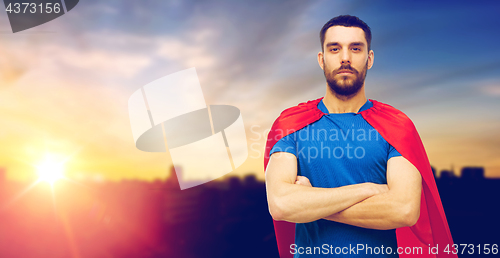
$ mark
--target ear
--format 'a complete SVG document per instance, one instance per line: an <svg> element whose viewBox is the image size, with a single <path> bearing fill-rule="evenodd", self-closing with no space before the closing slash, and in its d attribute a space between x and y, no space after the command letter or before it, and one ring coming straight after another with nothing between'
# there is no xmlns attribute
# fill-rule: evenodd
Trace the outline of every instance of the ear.
<svg viewBox="0 0 500 258"><path fill-rule="evenodd" d="M374 54L373 50L370 50L368 56L368 69L371 69L372 65L373 67L374 59Z"/></svg>
<svg viewBox="0 0 500 258"><path fill-rule="evenodd" d="M319 52L318 55L318 61L319 65L323 71L324 69L324 57L323 52Z"/></svg>

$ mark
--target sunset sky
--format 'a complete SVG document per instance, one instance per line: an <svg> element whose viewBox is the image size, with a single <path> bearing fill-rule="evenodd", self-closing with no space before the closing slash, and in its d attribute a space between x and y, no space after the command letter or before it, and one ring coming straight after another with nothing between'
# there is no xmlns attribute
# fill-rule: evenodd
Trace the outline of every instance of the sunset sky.
<svg viewBox="0 0 500 258"><path fill-rule="evenodd" d="M454 168L457 174L462 166L485 166L487 177L500 177L500 49L497 45L500 41L500 3L493 1L447 1L441 4L430 1L203 1L110 1L84 0L64 16L37 27L13 34L5 10L0 11L0 166L6 169L8 178L14 180L31 179L37 165L49 154L56 159L66 159L65 176L77 179L106 180L137 179L151 180L165 178L171 162L169 154L143 152L135 148L128 115L127 103L131 94L144 85L166 75L192 67L196 68L207 104L233 105L241 110L249 145L249 159L229 176L253 173L263 180L263 161L264 139L274 119L286 108L324 95L326 86L323 74L315 59L320 49L319 30L329 19L341 14L357 15L372 28L375 61L366 78L366 97L390 104L406 113L414 122L425 145L431 164L439 170Z"/></svg>

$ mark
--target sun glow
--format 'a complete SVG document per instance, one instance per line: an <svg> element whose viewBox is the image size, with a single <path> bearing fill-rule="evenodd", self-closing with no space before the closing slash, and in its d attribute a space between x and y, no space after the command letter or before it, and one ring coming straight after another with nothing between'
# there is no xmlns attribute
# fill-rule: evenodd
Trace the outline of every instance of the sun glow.
<svg viewBox="0 0 500 258"><path fill-rule="evenodd" d="M43 181L47 182L51 184L55 183L58 180L63 178L64 176L64 166L63 162L58 162L51 159L47 159L42 162L42 163L37 166L36 165L38 175L39 177L39 181Z"/></svg>

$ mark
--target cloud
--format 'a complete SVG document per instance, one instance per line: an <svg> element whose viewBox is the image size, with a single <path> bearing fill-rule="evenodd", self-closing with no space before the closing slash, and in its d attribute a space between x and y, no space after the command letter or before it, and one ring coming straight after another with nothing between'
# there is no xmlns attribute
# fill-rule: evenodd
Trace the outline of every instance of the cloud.
<svg viewBox="0 0 500 258"><path fill-rule="evenodd" d="M487 94L485 95L491 96L500 97L500 83L495 83L497 84L485 85L480 88L482 93Z"/></svg>
<svg viewBox="0 0 500 258"><path fill-rule="evenodd" d="M83 69L82 71L92 70L110 74L117 76L128 78L134 77L141 69L147 66L151 63L151 59L148 57L140 55L123 53L100 49L92 49L85 51L74 49L57 47L57 54L53 60L61 62L62 66L68 65L79 69Z"/></svg>
<svg viewBox="0 0 500 258"><path fill-rule="evenodd" d="M325 83L322 71L317 65L316 54L320 49L318 31L328 19L342 12L348 12L368 18L368 23L380 32L376 38L395 37L399 35L399 28L418 23L419 19L408 17L400 24L396 22L402 15L389 6L380 5L372 9L369 1L331 3L327 1L206 1L198 0L176 1L104 1L90 0L81 3L67 15L33 29L33 32L50 31L54 33L20 34L15 37L3 37L0 42L0 100L0 110L3 114L1 136L17 135L12 145L19 144L24 135L45 133L80 143L86 143L94 152L85 154L89 162L99 159L102 163L111 164L117 160L150 160L152 164L158 161L149 154L137 158L130 130L126 106L129 95L145 84L171 73L195 66L208 104L224 104L237 106L242 112L247 129L253 125L260 125L260 131L265 131L284 108L324 95ZM448 107L446 115L457 113L463 116L462 100L467 99L474 106L484 106L485 95L500 97L498 81L478 84L472 82L497 71L500 64L492 59L474 59L466 64L450 61L456 52L448 50L449 56L441 55L446 49L427 44L432 51L422 51L412 40L433 41L427 23L411 30L413 37L400 36L404 41L379 41L384 47L378 52L374 68L367 74L367 97L381 100L404 110L410 109L424 121L441 106L425 109L435 103ZM450 43L466 37L462 33L450 34ZM449 31L449 25L440 23L441 31ZM423 7L415 16L427 17ZM491 103L488 108L495 111L499 104ZM451 47L462 49L464 44L457 43ZM449 24L454 24L458 19L451 19ZM470 98L470 92L474 92L475 99ZM417 56L423 60L407 58Z"/></svg>
<svg viewBox="0 0 500 258"><path fill-rule="evenodd" d="M206 30L196 35L194 35L193 40L188 41L175 38L161 37L154 40L157 51L157 56L165 59L171 62L175 62L188 67L195 67L203 69L209 69L217 64L217 59L210 50L211 48L206 46L206 43L209 39L214 37L214 31Z"/></svg>

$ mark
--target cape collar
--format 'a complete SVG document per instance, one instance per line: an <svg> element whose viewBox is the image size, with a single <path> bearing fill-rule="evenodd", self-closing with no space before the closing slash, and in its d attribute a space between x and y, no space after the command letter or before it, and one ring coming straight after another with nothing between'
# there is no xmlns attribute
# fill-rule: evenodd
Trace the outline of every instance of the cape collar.
<svg viewBox="0 0 500 258"><path fill-rule="evenodd" d="M373 107L373 103L369 100L368 99L358 111L357 113L352 112L344 113L339 113L342 114L357 114L370 108ZM339 114L337 113L329 113L329 112L326 106L323 101L323 98L322 98L317 105L317 108L322 112L327 115L332 114Z"/></svg>

